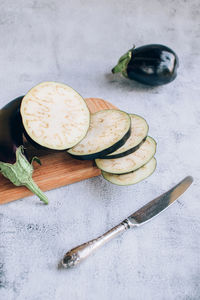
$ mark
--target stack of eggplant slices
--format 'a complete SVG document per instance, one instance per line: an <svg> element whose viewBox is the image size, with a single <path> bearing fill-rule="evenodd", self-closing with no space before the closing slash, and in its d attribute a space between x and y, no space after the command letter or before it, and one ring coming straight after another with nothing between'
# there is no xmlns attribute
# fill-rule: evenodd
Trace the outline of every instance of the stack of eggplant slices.
<svg viewBox="0 0 200 300"><path fill-rule="evenodd" d="M67 85L55 82L43 82L34 87L23 97L16 103L11 105L17 106L21 117L17 119L18 128L21 128L28 141L38 148L39 147L60 151L66 150L73 158L84 160L95 160L97 167L102 170L102 174L105 179L117 185L128 185L137 183L151 175L154 171L156 167L156 160L154 157L156 150L156 143L154 139L148 136L148 124L142 117L134 114L129 114L123 111L116 109L107 109L91 114L84 99L74 90ZM21 119L21 125L18 124Z"/></svg>
<svg viewBox="0 0 200 300"><path fill-rule="evenodd" d="M154 139L148 136L148 124L142 117L134 114L129 114L123 111L115 109L108 109L99 111L93 114L90 113L84 99L75 91L70 87L63 84L52 82L44 82L32 88L22 100L21 109L21 114L26 136L35 143L46 148L57 150L65 150L76 159L87 160L95 160L97 167L102 170L102 174L104 178L113 183L120 185L128 185L137 183L152 174L156 167L156 160L154 157L156 150L156 143Z"/></svg>

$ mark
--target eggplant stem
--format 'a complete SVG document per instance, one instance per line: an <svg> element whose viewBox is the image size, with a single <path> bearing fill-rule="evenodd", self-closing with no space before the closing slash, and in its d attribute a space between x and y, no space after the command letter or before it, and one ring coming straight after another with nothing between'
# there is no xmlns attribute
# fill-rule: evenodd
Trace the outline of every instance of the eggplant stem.
<svg viewBox="0 0 200 300"><path fill-rule="evenodd" d="M118 73L118 72L122 73L123 76L128 77L127 72L127 67L129 62L130 62L132 55L132 49L129 50L129 51L122 56L120 58L117 65L112 69L112 73Z"/></svg>
<svg viewBox="0 0 200 300"><path fill-rule="evenodd" d="M30 179L25 185L29 190L39 197L39 199L45 203L46 204L48 204L48 199L46 195L42 192L38 186L33 180L31 177Z"/></svg>
<svg viewBox="0 0 200 300"><path fill-rule="evenodd" d="M19 186L25 186L31 191L38 196L40 200L44 202L46 204L48 204L48 200L44 193L43 193L34 181L33 182L32 176L33 170L34 170L32 165L26 158L23 153L23 146L21 146L17 148L16 153L16 161L14 164L2 162L0 162L0 172L14 184L14 185Z"/></svg>

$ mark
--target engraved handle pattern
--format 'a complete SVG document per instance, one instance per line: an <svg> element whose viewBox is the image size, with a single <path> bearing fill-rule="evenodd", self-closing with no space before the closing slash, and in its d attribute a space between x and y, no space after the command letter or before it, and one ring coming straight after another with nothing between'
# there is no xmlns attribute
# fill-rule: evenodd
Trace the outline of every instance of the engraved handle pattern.
<svg viewBox="0 0 200 300"><path fill-rule="evenodd" d="M126 219L118 225L99 237L88 242L78 246L72 249L66 253L61 263L64 268L69 268L77 265L78 264L91 254L98 248L104 244L112 239L119 234L125 231L132 226L132 225L128 219Z"/></svg>

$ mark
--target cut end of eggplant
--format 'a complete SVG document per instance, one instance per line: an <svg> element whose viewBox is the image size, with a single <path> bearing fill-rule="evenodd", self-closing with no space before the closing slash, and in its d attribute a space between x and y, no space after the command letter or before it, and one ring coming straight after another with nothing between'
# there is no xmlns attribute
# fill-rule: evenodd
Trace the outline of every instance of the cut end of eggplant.
<svg viewBox="0 0 200 300"><path fill-rule="evenodd" d="M91 121L89 129L87 134L85 138L78 144L68 151L69 153L77 158L84 159L94 159L101 156L105 155L114 151L120 147L126 142L130 135L130 131L131 123L130 116L126 113L122 111L113 109L109 109L103 110L91 115Z"/></svg>
<svg viewBox="0 0 200 300"><path fill-rule="evenodd" d="M102 158L109 158L107 159L116 158L122 157L131 153L137 150L139 147L145 140L147 136L149 127L145 119L138 115L133 114L129 114L131 119L131 134L129 138L124 145L115 151L109 154L105 157Z"/></svg>
<svg viewBox="0 0 200 300"><path fill-rule="evenodd" d="M114 184L123 186L132 185L138 183L143 180L152 175L156 168L156 163L157 165L156 159L153 157L150 161L143 166L137 170L129 173L128 174L116 175L118 174L113 174L102 171L102 176L108 181Z"/></svg>
<svg viewBox="0 0 200 300"><path fill-rule="evenodd" d="M106 172L114 174L123 174L131 172L136 170L147 163L154 155L156 151L156 143L154 139L150 137L147 137L145 141L139 148L139 149L132 153L123 157L114 159L96 159L95 161L98 168Z"/></svg>
<svg viewBox="0 0 200 300"><path fill-rule="evenodd" d="M88 131L90 120L90 113L84 100L77 92L67 85L55 82L43 82L32 88L23 98L21 106L21 114L24 128L27 134L34 142L43 147L56 150L65 150L72 147L82 140Z"/></svg>

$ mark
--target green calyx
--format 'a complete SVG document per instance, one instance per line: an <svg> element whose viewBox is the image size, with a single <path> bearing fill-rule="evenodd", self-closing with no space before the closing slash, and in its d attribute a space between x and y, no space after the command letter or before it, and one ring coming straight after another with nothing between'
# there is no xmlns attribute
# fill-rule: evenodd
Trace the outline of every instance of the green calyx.
<svg viewBox="0 0 200 300"><path fill-rule="evenodd" d="M45 194L44 194L33 180L32 178L33 170L32 162L31 165L26 158L23 153L23 146L21 146L17 148L16 153L16 162L13 164L8 163L0 162L0 172L14 184L14 185L19 186L25 186L31 191L38 196L40 200L44 202L46 204L48 204L48 199ZM37 159L35 157L32 161Z"/></svg>
<svg viewBox="0 0 200 300"><path fill-rule="evenodd" d="M128 77L127 72L127 67L129 62L130 62L132 55L132 50L134 49L130 49L129 51L122 56L120 58L117 65L112 69L112 73L116 73L121 72L124 77Z"/></svg>

